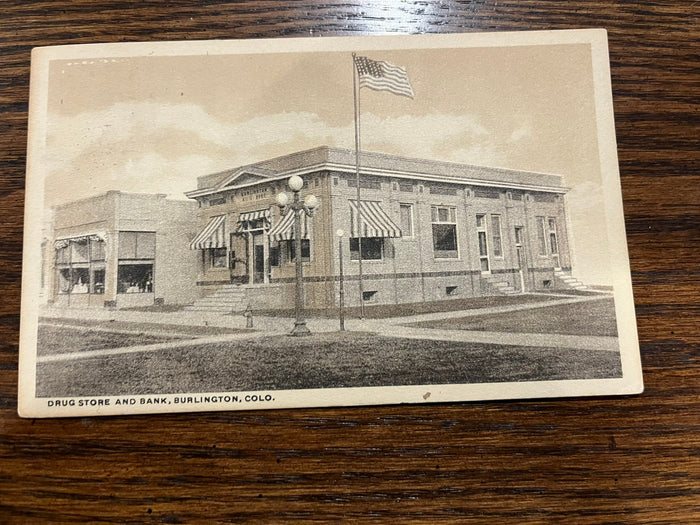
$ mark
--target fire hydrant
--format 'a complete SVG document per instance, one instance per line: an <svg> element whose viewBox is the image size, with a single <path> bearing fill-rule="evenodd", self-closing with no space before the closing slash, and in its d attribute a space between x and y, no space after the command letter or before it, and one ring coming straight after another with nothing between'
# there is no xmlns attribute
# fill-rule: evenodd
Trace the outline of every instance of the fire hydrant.
<svg viewBox="0 0 700 525"><path fill-rule="evenodd" d="M253 328L253 311L250 304L248 304L245 311L244 311L243 315L246 319L246 328Z"/></svg>

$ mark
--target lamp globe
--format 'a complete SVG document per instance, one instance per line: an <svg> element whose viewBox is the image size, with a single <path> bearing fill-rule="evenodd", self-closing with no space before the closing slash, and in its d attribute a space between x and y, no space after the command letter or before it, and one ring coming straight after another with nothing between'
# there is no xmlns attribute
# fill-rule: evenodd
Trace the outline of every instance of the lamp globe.
<svg viewBox="0 0 700 525"><path fill-rule="evenodd" d="M315 209L319 204L318 198L314 195L310 194L306 196L304 200L304 204L310 209Z"/></svg>
<svg viewBox="0 0 700 525"><path fill-rule="evenodd" d="M303 179L300 177L296 175L293 176L288 179L288 185L291 190L295 192L297 192L301 190L303 186Z"/></svg>
<svg viewBox="0 0 700 525"><path fill-rule="evenodd" d="M280 192L282 193L277 194L276 199L277 204L281 207L287 206L289 203L290 199L288 194L284 192Z"/></svg>

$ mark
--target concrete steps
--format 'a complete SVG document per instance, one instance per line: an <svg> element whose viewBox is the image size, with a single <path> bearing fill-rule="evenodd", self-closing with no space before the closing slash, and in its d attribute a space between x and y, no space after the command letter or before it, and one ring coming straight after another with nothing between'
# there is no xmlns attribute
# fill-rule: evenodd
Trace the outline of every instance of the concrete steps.
<svg viewBox="0 0 700 525"><path fill-rule="evenodd" d="M566 272L562 270L555 270L554 273L556 279L568 289L583 291L591 291L592 289L574 277L572 276L570 272Z"/></svg>
<svg viewBox="0 0 700 525"><path fill-rule="evenodd" d="M519 291L507 282L497 276L491 275L482 275L482 280L486 282L488 287L494 292L498 295L515 295L519 293Z"/></svg>
<svg viewBox="0 0 700 525"><path fill-rule="evenodd" d="M211 295L199 299L184 308L185 311L212 312L223 313L242 312L246 309L247 305L246 291L243 287L236 285L224 285Z"/></svg>

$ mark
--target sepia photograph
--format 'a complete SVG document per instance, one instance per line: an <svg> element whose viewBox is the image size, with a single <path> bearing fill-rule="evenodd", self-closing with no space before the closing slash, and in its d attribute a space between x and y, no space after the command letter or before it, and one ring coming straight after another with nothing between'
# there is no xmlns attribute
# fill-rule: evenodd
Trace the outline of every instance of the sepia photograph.
<svg viewBox="0 0 700 525"><path fill-rule="evenodd" d="M82 45L35 49L32 61L20 351L20 416L48 417L187 411L396 404L639 393L643 389L617 160L606 34L602 29L541 32Z"/></svg>

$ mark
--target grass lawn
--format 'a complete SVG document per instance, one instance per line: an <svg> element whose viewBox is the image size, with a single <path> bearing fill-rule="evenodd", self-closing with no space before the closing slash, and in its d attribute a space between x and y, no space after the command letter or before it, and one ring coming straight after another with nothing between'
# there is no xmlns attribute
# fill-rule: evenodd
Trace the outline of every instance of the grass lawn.
<svg viewBox="0 0 700 525"><path fill-rule="evenodd" d="M128 334L83 328L48 326L39 326L37 346L39 356L52 355L73 352L114 348L130 346L153 344L181 339L183 337L164 336L142 333Z"/></svg>
<svg viewBox="0 0 700 525"><path fill-rule="evenodd" d="M64 321L65 326L56 326L62 323L57 320L50 320L50 325L39 323L37 344L39 356L141 345L155 344L163 342L192 339L199 336L232 334L251 331L250 330L202 326L172 325L164 325L148 323L114 322L107 321L79 320Z"/></svg>
<svg viewBox="0 0 700 525"><path fill-rule="evenodd" d="M363 333L325 333L304 338L268 337L188 347L185 341L181 347L157 351L37 364L37 395L41 397L56 396L78 396L262 390L304 389L317 388L519 381L621 377L619 354L611 352L556 348L543 348L392 338Z"/></svg>
<svg viewBox="0 0 700 525"><path fill-rule="evenodd" d="M533 303L550 300L553 298L542 295L512 295L510 296L499 296L477 297L461 299L455 299L427 302L401 304L365 305L365 318L376 319L430 313L477 309L493 307ZM306 309L307 317L317 317L334 318L339 316L338 307L330 309ZM284 317L295 317L294 309L285 310L255 310L255 314ZM346 318L360 318L360 307L347 307L345 311Z"/></svg>
<svg viewBox="0 0 700 525"><path fill-rule="evenodd" d="M599 300L530 309L497 314L482 315L445 320L416 323L410 325L428 328L458 330L474 330L504 332L543 333L578 335L609 336L617 336L617 330L613 299L606 297Z"/></svg>

